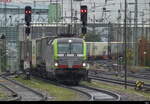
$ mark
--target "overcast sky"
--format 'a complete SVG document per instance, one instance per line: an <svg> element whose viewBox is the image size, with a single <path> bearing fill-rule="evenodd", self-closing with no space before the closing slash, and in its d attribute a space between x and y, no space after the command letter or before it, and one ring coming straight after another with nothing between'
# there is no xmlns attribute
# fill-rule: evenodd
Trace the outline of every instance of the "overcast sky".
<svg viewBox="0 0 150 104"><path fill-rule="evenodd" d="M120 9L122 10L121 15L122 21L124 18L124 1L126 0L107 0L107 3L105 3L105 0L85 0L81 2L77 2L73 1L73 7L74 11L77 11L78 13L77 17L80 18L79 12L80 8L80 5L87 5L88 7L88 20L91 21L95 18L95 19L101 21L99 20L105 19L103 20L107 22L110 21L116 22L117 21L118 13L118 9ZM28 5L32 6L32 8L48 8L49 3L50 5L50 1L52 2L56 2L57 0L12 0L12 3L8 3L7 5L16 5L24 8L27 4ZM144 14L146 15L143 16L144 20L147 20L150 16L149 12L150 12L150 9L149 4L150 0L138 0L138 10L140 11L144 11ZM71 0L59 0L57 1L61 3L63 2L63 16L70 16L71 14ZM128 14L129 12L130 11L134 11L134 5L128 5ZM106 9L111 11L112 12L103 13L102 10L104 6ZM130 3L134 3L136 1L134 0L127 0L129 4ZM138 16L140 22L142 19L141 13L140 12ZM132 13L132 18L134 17L134 13ZM149 9L149 11L148 10L143 10L145 9Z"/></svg>

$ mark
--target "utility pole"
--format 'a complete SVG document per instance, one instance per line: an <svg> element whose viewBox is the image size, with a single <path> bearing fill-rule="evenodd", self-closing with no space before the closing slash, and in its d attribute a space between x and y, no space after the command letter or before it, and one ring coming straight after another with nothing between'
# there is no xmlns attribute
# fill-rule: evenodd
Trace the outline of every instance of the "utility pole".
<svg viewBox="0 0 150 104"><path fill-rule="evenodd" d="M5 36L6 34L6 29L7 17L7 13L6 6L6 2L4 2L4 12L5 24L4 23L5 27Z"/></svg>
<svg viewBox="0 0 150 104"><path fill-rule="evenodd" d="M111 55L111 32L112 34L111 29L112 27L110 21L107 26L109 27L107 27L108 29L108 56L110 59Z"/></svg>
<svg viewBox="0 0 150 104"><path fill-rule="evenodd" d="M142 20L142 34L144 37L144 12L145 11L141 12ZM147 35L146 38L147 40Z"/></svg>
<svg viewBox="0 0 150 104"><path fill-rule="evenodd" d="M71 25L70 30L72 35L72 20L73 13L72 9L73 11L72 2L74 1L71 0Z"/></svg>
<svg viewBox="0 0 150 104"><path fill-rule="evenodd" d="M138 38L137 37L138 33L137 35L138 31L137 32L138 25L137 27L138 23L138 2L139 1L135 0L135 11L134 24L134 37L133 35L134 42L133 40L134 48L134 65L138 65L138 49L137 45L138 39L137 41Z"/></svg>
<svg viewBox="0 0 150 104"><path fill-rule="evenodd" d="M93 30L94 36L96 34L95 27L95 17L96 19L95 14L96 10L95 1L94 4L94 10L93 19L94 25Z"/></svg>
<svg viewBox="0 0 150 104"><path fill-rule="evenodd" d="M56 0L56 33L58 36L58 20L59 22L58 15L58 0Z"/></svg>
<svg viewBox="0 0 150 104"><path fill-rule="evenodd" d="M61 10L62 21L62 29L61 30L63 34L64 32L63 26L64 24L64 20L63 11L64 5L64 1L62 0L61 3L62 7L61 5L62 9L61 7L62 11Z"/></svg>
<svg viewBox="0 0 150 104"><path fill-rule="evenodd" d="M0 59L1 63L0 61L1 66L0 70L1 68L1 71L6 71L6 38L4 34L0 37L1 44L0 42L1 47L0 45L0 50L1 52L0 53L1 57L0 55Z"/></svg>
<svg viewBox="0 0 150 104"><path fill-rule="evenodd" d="M149 42L150 40L150 1L149 3Z"/></svg>
<svg viewBox="0 0 150 104"><path fill-rule="evenodd" d="M77 18L76 20L77 16L77 11L75 11L75 18L74 31L75 35L77 32Z"/></svg>
<svg viewBox="0 0 150 104"><path fill-rule="evenodd" d="M33 8L34 15L33 13L34 16L33 17L37 14L35 13L36 5L36 1L34 0L33 3L34 10ZM34 17L33 20L34 22Z"/></svg>
<svg viewBox="0 0 150 104"><path fill-rule="evenodd" d="M6 22L7 24L7 9L6 11L7 7L6 9L7 5L5 1L4 3L4 11L5 23L4 27L5 29L5 36L6 38L7 31L6 24L7 26ZM7 65L6 58L6 53L4 58L3 62L4 60L4 65L6 69L6 63ZM6 39L4 39L4 50L6 50ZM4 70L6 70L5 68Z"/></svg>
<svg viewBox="0 0 150 104"><path fill-rule="evenodd" d="M62 9L61 13L62 17L62 25L63 23L64 18L63 15L63 11L64 5L64 1L62 0L61 4L62 2L61 6L62 4L62 8L60 9Z"/></svg>
<svg viewBox="0 0 150 104"><path fill-rule="evenodd" d="M127 33L126 35L127 23L126 25L127 19L127 0L125 0L125 12L124 16L125 14L124 25L124 63L125 77L125 89L127 89L127 60L126 47L127 49L126 42L126 37Z"/></svg>
<svg viewBox="0 0 150 104"><path fill-rule="evenodd" d="M132 29L132 11L130 11L129 14L129 19L130 17L129 21L129 25L130 31L129 30L130 34L130 39L132 39L128 42L131 42L131 48L133 49L134 45L133 46L132 42L134 42L133 35L134 35Z"/></svg>
<svg viewBox="0 0 150 104"><path fill-rule="evenodd" d="M121 15L120 11L121 13L121 9L118 10L118 14L117 23L118 23L117 30L117 34L116 41L119 42L120 41L119 38L120 40L119 35L121 35L120 32L121 34L120 29L120 25ZM119 50L119 45L117 45L117 63L119 66L119 52L120 48ZM117 70L118 72L120 67L118 66L117 66Z"/></svg>

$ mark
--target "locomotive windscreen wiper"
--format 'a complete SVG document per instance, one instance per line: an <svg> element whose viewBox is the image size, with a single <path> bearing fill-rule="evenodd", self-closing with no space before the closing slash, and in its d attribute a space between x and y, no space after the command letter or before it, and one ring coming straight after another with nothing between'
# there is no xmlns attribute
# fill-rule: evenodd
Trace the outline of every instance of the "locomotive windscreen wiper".
<svg viewBox="0 0 150 104"><path fill-rule="evenodd" d="M67 56L67 51L65 54L64 52L64 56Z"/></svg>
<svg viewBox="0 0 150 104"><path fill-rule="evenodd" d="M74 53L74 56L77 56L77 53Z"/></svg>

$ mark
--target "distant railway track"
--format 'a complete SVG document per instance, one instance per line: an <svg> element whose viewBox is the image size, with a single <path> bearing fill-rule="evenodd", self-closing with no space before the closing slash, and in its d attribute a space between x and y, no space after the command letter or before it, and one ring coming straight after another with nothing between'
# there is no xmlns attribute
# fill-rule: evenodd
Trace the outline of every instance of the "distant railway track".
<svg viewBox="0 0 150 104"><path fill-rule="evenodd" d="M88 98L87 100L92 101L106 101L104 100L109 101L117 101L121 100L120 95L117 94L112 92L100 89L92 88L93 87L81 86L82 85L76 86L72 86L68 85L70 86L62 84L52 81L42 78L41 78L34 76L34 78L39 79L45 82L50 83L51 83L60 87L61 87L77 91L78 92L85 94Z"/></svg>
<svg viewBox="0 0 150 104"><path fill-rule="evenodd" d="M127 73L127 76L133 78L141 79L142 81L142 79L145 80L150 80L150 76L148 72L148 74L145 74L145 73L141 75L140 73L135 74L129 73ZM91 72L93 71L93 73L102 74L100 75L105 75L114 76L119 75L119 73L117 74L114 72L108 72L100 70L93 70Z"/></svg>
<svg viewBox="0 0 150 104"><path fill-rule="evenodd" d="M130 74L129 72L128 76L131 77L137 78L141 79L150 80L150 69L148 70L134 74Z"/></svg>
<svg viewBox="0 0 150 104"><path fill-rule="evenodd" d="M119 84L123 85L125 83L124 80L121 80L112 78L104 77L93 75L89 75L89 78L100 81L108 82L111 83L118 84L121 85ZM127 81L127 85L131 87L135 87L135 81ZM150 84L144 84L143 89L148 90L149 92L150 88Z"/></svg>
<svg viewBox="0 0 150 104"><path fill-rule="evenodd" d="M138 74L134 75L130 74L127 76L140 79L149 80L150 80L150 75L142 75Z"/></svg>
<svg viewBox="0 0 150 104"><path fill-rule="evenodd" d="M131 73L127 73L128 78L129 77L138 78L139 79L150 80L150 71L146 71L144 72L140 72L135 74ZM103 60L99 61L96 61L94 62L99 64L100 62L101 67L104 67L106 69L114 69L113 65L111 61L112 60ZM116 73L114 72L109 72L98 70L94 72L99 73L106 75L116 75ZM104 61L104 62L103 63L103 61Z"/></svg>
<svg viewBox="0 0 150 104"><path fill-rule="evenodd" d="M17 100L19 99L21 101L45 101L46 100L46 96L45 96L41 93L30 88L20 83L10 79L4 76L2 76L1 75L0 80L4 80L3 81L1 84L4 86L6 87L4 88L10 89L15 96L19 97Z"/></svg>

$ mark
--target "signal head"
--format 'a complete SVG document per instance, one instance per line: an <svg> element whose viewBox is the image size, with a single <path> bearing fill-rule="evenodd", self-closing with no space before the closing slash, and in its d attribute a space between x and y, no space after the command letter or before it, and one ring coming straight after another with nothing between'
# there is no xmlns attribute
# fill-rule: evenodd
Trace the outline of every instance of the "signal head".
<svg viewBox="0 0 150 104"><path fill-rule="evenodd" d="M32 10L31 6L26 6L25 9L25 21L28 27L30 25L31 19Z"/></svg>
<svg viewBox="0 0 150 104"><path fill-rule="evenodd" d="M87 23L87 12L88 14L87 6L86 5L82 5L80 9L81 19L83 25L86 25Z"/></svg>

